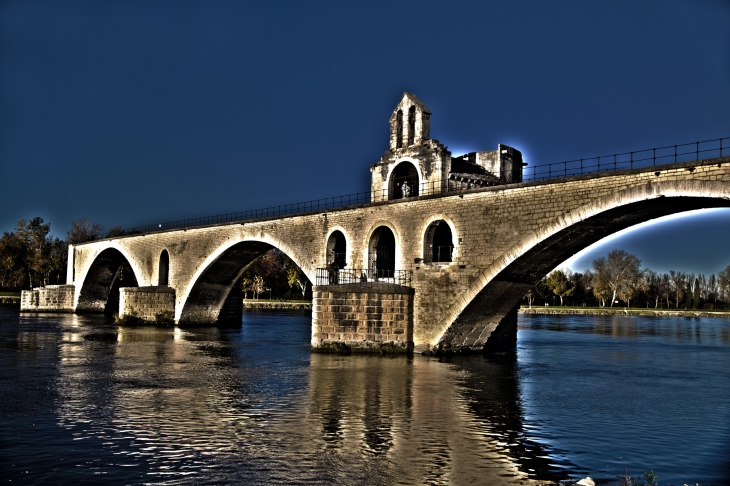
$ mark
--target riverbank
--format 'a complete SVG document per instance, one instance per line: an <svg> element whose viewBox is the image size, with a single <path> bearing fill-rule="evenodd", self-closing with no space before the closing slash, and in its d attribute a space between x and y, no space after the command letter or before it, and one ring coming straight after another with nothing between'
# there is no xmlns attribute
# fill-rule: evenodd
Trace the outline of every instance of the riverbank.
<svg viewBox="0 0 730 486"><path fill-rule="evenodd" d="M243 309L293 309L312 310L312 301L289 301L267 300L261 300L243 299Z"/></svg>
<svg viewBox="0 0 730 486"><path fill-rule="evenodd" d="M649 309L614 307L600 307L596 308L590 307L529 307L521 306L517 312L527 314L556 314L596 316L615 315L658 316L702 317L711 317L730 318L730 311L696 310Z"/></svg>
<svg viewBox="0 0 730 486"><path fill-rule="evenodd" d="M20 309L20 303L21 299L20 295L0 295L0 306L16 308Z"/></svg>

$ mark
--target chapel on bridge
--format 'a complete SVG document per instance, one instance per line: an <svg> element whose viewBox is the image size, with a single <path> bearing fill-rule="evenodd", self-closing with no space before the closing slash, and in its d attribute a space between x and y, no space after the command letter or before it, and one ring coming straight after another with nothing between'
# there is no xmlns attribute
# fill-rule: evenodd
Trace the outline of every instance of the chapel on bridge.
<svg viewBox="0 0 730 486"><path fill-rule="evenodd" d="M497 150L474 152L454 157L448 149L436 140L430 138L430 111L416 95L405 92L390 118L390 141L389 148L376 164L370 165L372 201L389 200L499 185L522 182L523 154L514 148L499 144Z"/></svg>

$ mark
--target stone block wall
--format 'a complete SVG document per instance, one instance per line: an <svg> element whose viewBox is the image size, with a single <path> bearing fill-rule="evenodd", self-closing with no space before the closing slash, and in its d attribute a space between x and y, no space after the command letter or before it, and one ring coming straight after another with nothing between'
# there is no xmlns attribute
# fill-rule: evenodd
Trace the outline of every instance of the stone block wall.
<svg viewBox="0 0 730 486"><path fill-rule="evenodd" d="M120 288L119 316L133 316L146 321L155 321L158 314L169 313L170 316L174 315L175 305L175 289L165 286L151 286L147 287L126 287Z"/></svg>
<svg viewBox="0 0 730 486"><path fill-rule="evenodd" d="M380 352L411 353L413 348L414 289L390 284L357 284L318 286L313 287L313 310L312 343L313 350L349 350L357 352Z"/></svg>
<svg viewBox="0 0 730 486"><path fill-rule="evenodd" d="M21 311L30 312L74 312L74 299L75 285L50 285L45 287L22 291L21 296Z"/></svg>

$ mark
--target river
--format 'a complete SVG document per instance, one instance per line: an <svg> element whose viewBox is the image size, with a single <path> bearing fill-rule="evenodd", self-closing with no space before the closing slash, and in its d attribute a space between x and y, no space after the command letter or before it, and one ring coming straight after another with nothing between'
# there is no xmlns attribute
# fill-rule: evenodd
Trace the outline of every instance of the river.
<svg viewBox="0 0 730 486"><path fill-rule="evenodd" d="M641 472L654 469L661 485L690 483L730 485L730 321L722 318L520 315L517 353L508 356L444 358L318 355L309 352L310 317L308 312L246 311L241 328L189 328L118 327L109 319L99 315L25 314L0 308L0 476L17 484L124 484L538 484L589 475L607 481L624 472L643 479Z"/></svg>

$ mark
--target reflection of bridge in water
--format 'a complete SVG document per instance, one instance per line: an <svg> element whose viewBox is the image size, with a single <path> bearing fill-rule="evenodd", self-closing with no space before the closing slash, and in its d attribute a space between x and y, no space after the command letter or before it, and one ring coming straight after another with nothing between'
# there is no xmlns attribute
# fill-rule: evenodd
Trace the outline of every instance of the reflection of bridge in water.
<svg viewBox="0 0 730 486"><path fill-rule="evenodd" d="M726 156L728 139L692 144L688 152L680 146L529 168L529 181L524 181L521 153L510 147L453 157L444 145L429 137L430 112L418 98L406 92L391 117L390 148L372 168L369 200L345 207L303 205L299 214L255 213L250 220L239 214L203 222L156 228L148 233L115 237L70 248L67 286L24 293L23 310L133 313L142 319L155 320L155 314L168 313L179 324L212 324L228 320L240 323L242 300L239 281L247 266L271 247L286 253L314 283L319 270L358 278L356 282L329 281L314 288L312 339L313 347L356 348L380 351L476 351L514 348L516 337L516 307L531 285L564 260L610 234L657 217L700 208L730 207L730 158ZM409 275L406 286L391 278L397 271ZM407 181L411 197L403 198L403 181Z"/></svg>
<svg viewBox="0 0 730 486"><path fill-rule="evenodd" d="M62 324L63 336L59 350L56 411L59 423L80 440L101 439L122 464L129 464L149 478L172 478L190 472L208 480L246 478L250 483L333 482L344 484L424 483L443 484L519 484L536 474L542 479L563 477L551 467L545 450L527 440L522 425L517 376L513 357L503 361L460 359L447 363L420 357L407 361L361 356L311 355L299 345L262 346L283 333L290 336L295 328L307 329L307 317L247 315L243 331L212 328L180 329L110 327L97 317L74 318L77 325Z"/></svg>

